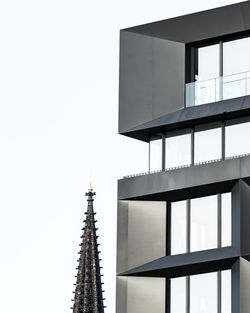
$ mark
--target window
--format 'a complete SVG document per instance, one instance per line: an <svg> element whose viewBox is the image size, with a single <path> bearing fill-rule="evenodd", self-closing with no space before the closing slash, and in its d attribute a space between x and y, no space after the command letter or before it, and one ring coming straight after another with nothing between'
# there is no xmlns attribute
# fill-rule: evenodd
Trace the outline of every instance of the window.
<svg viewBox="0 0 250 313"><path fill-rule="evenodd" d="M179 201L171 203L171 235L171 255L191 252L223 247L231 245L231 221L232 217L231 210L231 193L224 193L224 194L202 197L184 201Z"/></svg>
<svg viewBox="0 0 250 313"><path fill-rule="evenodd" d="M211 45L199 48L198 49L198 72L196 75L195 80L200 81L208 80L214 78L218 77L220 75L219 70L219 66L220 62L219 57L220 49L219 44L214 44L216 45Z"/></svg>
<svg viewBox="0 0 250 313"><path fill-rule="evenodd" d="M150 157L149 164L149 169L150 173L152 171L161 170L162 168L162 139L160 138L155 138L151 140L149 144L149 159Z"/></svg>
<svg viewBox="0 0 250 313"><path fill-rule="evenodd" d="M178 277L180 278L171 279L171 295L170 299L171 305L171 313L186 313L186 277Z"/></svg>
<svg viewBox="0 0 250 313"><path fill-rule="evenodd" d="M218 212L217 205L217 195L213 196L209 196L190 200L191 206L190 212L191 214L191 241L190 239L191 247L190 245L191 252L196 251L210 249L217 247L217 240L218 236L217 225Z"/></svg>
<svg viewBox="0 0 250 313"><path fill-rule="evenodd" d="M209 45L201 47L193 47L191 51L193 68L190 75L191 83L186 84L186 106L199 105L242 96L250 94L250 37L249 37L228 41L220 41L216 44Z"/></svg>
<svg viewBox="0 0 250 313"><path fill-rule="evenodd" d="M250 153L250 143L249 139L250 129L250 122L246 122L248 123L244 123L233 125L227 126L226 129L225 145L226 157L230 157L245 154Z"/></svg>
<svg viewBox="0 0 250 313"><path fill-rule="evenodd" d="M184 277L174 278L170 280L170 295L171 293L170 302L170 313L185 313L189 312L194 313L231 313L231 270L224 270L224 271L201 274Z"/></svg>
<svg viewBox="0 0 250 313"><path fill-rule="evenodd" d="M245 72L250 71L250 57L249 59L250 51L250 38L248 37L223 43L223 75L226 76L231 75L237 73L241 73Z"/></svg>
<svg viewBox="0 0 250 313"><path fill-rule="evenodd" d="M166 155L165 162L166 168L169 168L179 166L187 165L191 164L191 133L172 137L166 138Z"/></svg>
<svg viewBox="0 0 250 313"><path fill-rule="evenodd" d="M194 147L194 162L196 163L203 162L211 160L220 159L221 157L221 128L216 128L212 129L195 132Z"/></svg>
<svg viewBox="0 0 250 313"><path fill-rule="evenodd" d="M217 313L217 300L218 302L217 295L218 291L217 290L217 272L210 273L190 276L190 312L195 313Z"/></svg>
<svg viewBox="0 0 250 313"><path fill-rule="evenodd" d="M186 236L187 216L186 201L180 201L172 203L171 208L171 241L172 239L171 248L171 255L185 253L187 249L186 248Z"/></svg>

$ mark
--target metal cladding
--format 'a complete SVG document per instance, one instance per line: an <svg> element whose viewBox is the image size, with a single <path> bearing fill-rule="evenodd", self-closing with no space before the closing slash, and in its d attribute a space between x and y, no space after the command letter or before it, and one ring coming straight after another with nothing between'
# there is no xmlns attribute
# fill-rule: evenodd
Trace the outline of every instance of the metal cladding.
<svg viewBox="0 0 250 313"><path fill-rule="evenodd" d="M85 233L81 236L82 240L81 245L81 250L79 251L80 257L78 261L79 262L77 277L75 292L74 302L73 309L73 313L104 313L103 295L100 268L100 264L97 239L96 231L97 229L95 226L96 221L94 217L95 215L93 208L93 197L95 194L91 186L89 190L86 194L88 203L86 215L86 219L84 221L85 225L83 229Z"/></svg>

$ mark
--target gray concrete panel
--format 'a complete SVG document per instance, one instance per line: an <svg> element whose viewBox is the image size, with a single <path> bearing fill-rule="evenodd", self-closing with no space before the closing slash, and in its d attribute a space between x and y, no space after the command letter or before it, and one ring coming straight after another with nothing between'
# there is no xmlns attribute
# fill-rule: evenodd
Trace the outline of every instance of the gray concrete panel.
<svg viewBox="0 0 250 313"><path fill-rule="evenodd" d="M120 72L119 95L119 132L124 132L134 127L184 107L185 61L185 45L180 43L150 37L124 31L120 33Z"/></svg>
<svg viewBox="0 0 250 313"><path fill-rule="evenodd" d="M165 278L156 278L134 277L128 277L127 294L127 312L130 313L165 313Z"/></svg>
<svg viewBox="0 0 250 313"><path fill-rule="evenodd" d="M152 115L152 119L155 119L168 113L177 111L179 109L184 108L185 101L184 97L185 93L185 45L175 42L154 38L153 45L153 82Z"/></svg>
<svg viewBox="0 0 250 313"><path fill-rule="evenodd" d="M250 307L250 299L249 295L250 285L250 262L242 258L240 258L240 304L240 313L249 313Z"/></svg>
<svg viewBox="0 0 250 313"><path fill-rule="evenodd" d="M120 32L120 68L119 91L119 131L123 131L152 119L152 96L153 80L152 76L153 58L152 52L153 50L153 38L127 32Z"/></svg>
<svg viewBox="0 0 250 313"><path fill-rule="evenodd" d="M128 269L151 261L158 258L166 255L166 202L159 202L129 201L128 226Z"/></svg>
<svg viewBox="0 0 250 313"><path fill-rule="evenodd" d="M116 282L116 313L127 313L127 277L117 277Z"/></svg>
<svg viewBox="0 0 250 313"><path fill-rule="evenodd" d="M179 200L192 197L197 197L203 195L229 191L238 179L250 177L250 156L246 156L240 158L230 159L211 163L173 170L129 178L122 179L118 181L118 199L159 200L163 200L168 201Z"/></svg>
<svg viewBox="0 0 250 313"><path fill-rule="evenodd" d="M159 202L127 201L119 201L118 206L118 216L117 239L117 272L119 273L161 257L166 254L166 202Z"/></svg>
<svg viewBox="0 0 250 313"><path fill-rule="evenodd" d="M250 222L250 186L245 183L246 182L240 181L241 187L241 197L240 201L241 208L240 209L241 214L240 219L241 223L240 221L241 247L240 245L242 255L250 254L250 226L249 228Z"/></svg>
<svg viewBox="0 0 250 313"><path fill-rule="evenodd" d="M244 259L245 258L239 258L235 263L232 268L232 313L249 313L250 303L249 291L250 285L250 263L249 261Z"/></svg>
<svg viewBox="0 0 250 313"><path fill-rule="evenodd" d="M128 212L129 202L127 201L118 201L117 218L117 272L120 272L126 270L128 266Z"/></svg>

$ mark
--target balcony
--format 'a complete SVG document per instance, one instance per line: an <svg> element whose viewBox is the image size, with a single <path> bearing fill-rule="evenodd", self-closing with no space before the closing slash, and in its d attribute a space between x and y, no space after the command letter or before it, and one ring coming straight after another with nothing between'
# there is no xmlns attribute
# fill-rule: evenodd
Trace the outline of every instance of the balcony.
<svg viewBox="0 0 250 313"><path fill-rule="evenodd" d="M250 95L250 73L249 71L228 76L224 76L208 80L202 81L198 81L186 84L186 107L190 107L229 99Z"/></svg>

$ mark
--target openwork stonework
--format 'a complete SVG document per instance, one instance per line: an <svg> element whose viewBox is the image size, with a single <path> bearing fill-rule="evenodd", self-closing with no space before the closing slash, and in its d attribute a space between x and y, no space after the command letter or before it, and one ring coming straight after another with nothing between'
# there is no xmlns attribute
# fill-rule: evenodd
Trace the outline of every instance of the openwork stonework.
<svg viewBox="0 0 250 313"><path fill-rule="evenodd" d="M82 241L80 244L81 250L80 248L79 254L80 256L78 260L79 264L77 268L78 272L76 278L77 278L75 286L75 293L73 309L73 313L103 313L104 311L102 284L101 280L100 265L97 238L96 232L97 228L95 226L96 221L93 206L93 197L95 194L91 186L86 194L88 203L88 206L86 214L86 218L84 221L85 224L83 228L84 232L82 236L81 235Z"/></svg>

